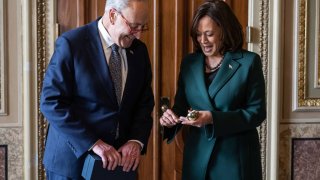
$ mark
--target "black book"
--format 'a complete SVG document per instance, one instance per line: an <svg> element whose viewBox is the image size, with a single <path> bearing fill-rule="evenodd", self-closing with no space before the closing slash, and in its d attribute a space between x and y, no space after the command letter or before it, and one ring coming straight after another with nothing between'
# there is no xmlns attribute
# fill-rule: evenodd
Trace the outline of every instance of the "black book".
<svg viewBox="0 0 320 180"><path fill-rule="evenodd" d="M136 171L132 171L126 172L122 170L124 168L121 166L119 166L114 170L103 169L103 164L101 158L97 155L93 153L89 153L86 158L84 164L82 171L82 177L87 180L136 180L137 173Z"/></svg>

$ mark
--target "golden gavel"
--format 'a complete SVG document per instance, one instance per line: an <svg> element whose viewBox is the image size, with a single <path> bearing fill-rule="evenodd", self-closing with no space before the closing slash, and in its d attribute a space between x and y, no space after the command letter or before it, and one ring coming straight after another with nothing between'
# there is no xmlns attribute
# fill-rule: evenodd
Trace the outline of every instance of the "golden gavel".
<svg viewBox="0 0 320 180"><path fill-rule="evenodd" d="M197 119L199 115L199 112L195 110L190 111L187 115L187 119L190 121L193 121ZM166 110L168 109L168 106L166 105L162 105L161 108L161 110L163 113L167 111Z"/></svg>
<svg viewBox="0 0 320 180"><path fill-rule="evenodd" d="M187 115L187 119L190 121L195 121L199 116L199 112L195 110L190 111Z"/></svg>

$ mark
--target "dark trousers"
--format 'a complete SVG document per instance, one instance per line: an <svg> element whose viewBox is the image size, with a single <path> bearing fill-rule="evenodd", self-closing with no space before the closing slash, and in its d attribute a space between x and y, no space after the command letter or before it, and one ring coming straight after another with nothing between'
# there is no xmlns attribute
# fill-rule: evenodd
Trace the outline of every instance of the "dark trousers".
<svg viewBox="0 0 320 180"><path fill-rule="evenodd" d="M60 175L50 171L46 170L46 179L49 180L83 180L85 179L81 177L79 178L71 178L63 176Z"/></svg>

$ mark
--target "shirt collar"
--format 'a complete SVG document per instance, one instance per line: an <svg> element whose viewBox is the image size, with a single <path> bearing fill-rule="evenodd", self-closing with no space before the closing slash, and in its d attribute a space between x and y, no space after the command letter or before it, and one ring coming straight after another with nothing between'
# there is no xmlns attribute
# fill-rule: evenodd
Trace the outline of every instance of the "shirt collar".
<svg viewBox="0 0 320 180"><path fill-rule="evenodd" d="M113 43L114 45L114 43L111 38L111 37L105 27L104 28L102 21L102 17L98 22L98 28L101 34L103 39L106 43L108 49Z"/></svg>

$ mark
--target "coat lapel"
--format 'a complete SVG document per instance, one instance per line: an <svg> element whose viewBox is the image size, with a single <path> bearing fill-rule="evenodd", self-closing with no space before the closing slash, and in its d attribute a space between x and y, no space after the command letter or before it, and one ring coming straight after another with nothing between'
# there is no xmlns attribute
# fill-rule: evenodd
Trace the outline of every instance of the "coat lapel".
<svg viewBox="0 0 320 180"><path fill-rule="evenodd" d="M233 53L227 52L224 58L224 62L223 62L221 67L216 76L212 82L209 87L209 95L212 100L217 93L228 81L233 75L239 67L240 66L238 62L235 61L235 59L243 58L241 57L243 56L241 52L237 52Z"/></svg>
<svg viewBox="0 0 320 180"><path fill-rule="evenodd" d="M98 20L91 23L89 25L88 32L89 36L87 46L87 51L90 56L90 61L95 69L99 79L102 85L105 89L110 99L113 104L118 105L116 98L115 92L113 90L113 84L110 75L103 48L101 40L98 29Z"/></svg>

